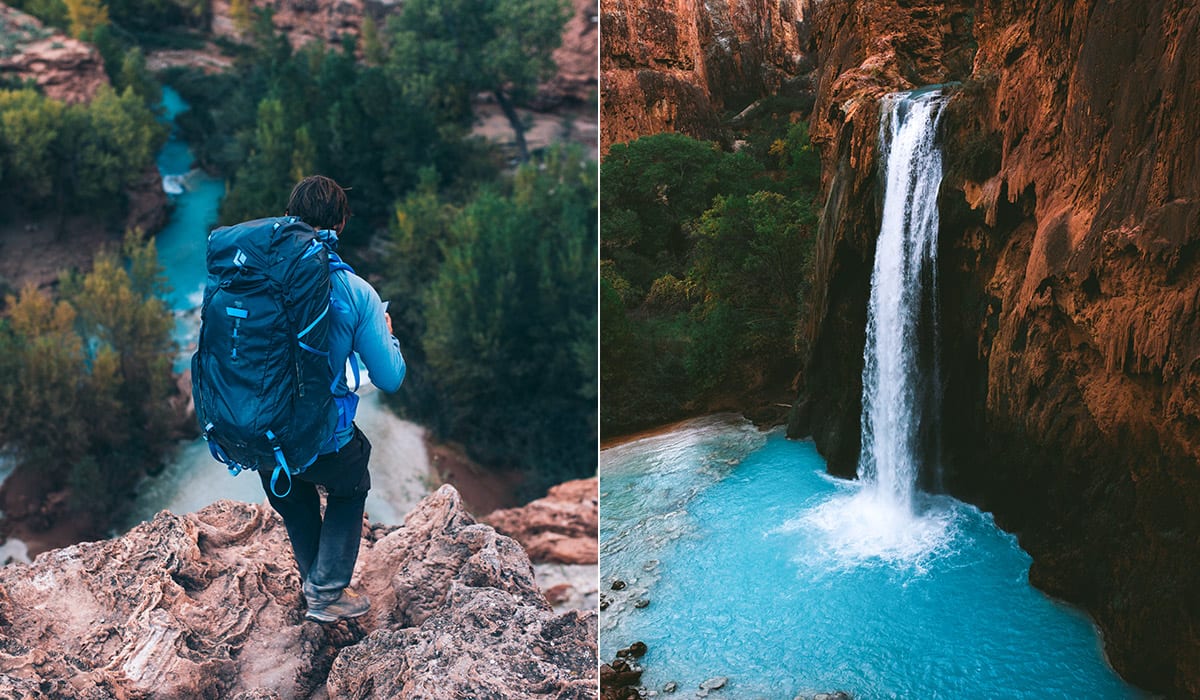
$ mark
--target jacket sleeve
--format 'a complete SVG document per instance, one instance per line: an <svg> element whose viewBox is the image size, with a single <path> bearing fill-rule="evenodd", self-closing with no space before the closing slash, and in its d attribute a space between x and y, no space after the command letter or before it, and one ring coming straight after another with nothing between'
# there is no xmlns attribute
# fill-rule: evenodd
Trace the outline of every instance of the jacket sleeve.
<svg viewBox="0 0 1200 700"><path fill-rule="evenodd" d="M357 316L353 345L370 374L371 382L381 390L390 393L398 390L406 376L406 365L397 339L388 332L383 304L378 294L370 284L359 278L354 286Z"/></svg>

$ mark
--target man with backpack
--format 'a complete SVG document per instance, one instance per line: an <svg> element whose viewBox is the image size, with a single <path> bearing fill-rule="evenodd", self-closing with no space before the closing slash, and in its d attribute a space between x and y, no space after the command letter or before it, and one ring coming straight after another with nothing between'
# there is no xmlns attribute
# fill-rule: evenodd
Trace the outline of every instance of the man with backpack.
<svg viewBox="0 0 1200 700"><path fill-rule="evenodd" d="M308 619L324 623L359 617L369 610L369 600L349 587L358 553L366 495L370 487L370 443L353 422L358 397L348 386L344 372L348 361L358 382L357 352L376 386L387 393L397 391L407 370L384 305L376 291L332 251L350 213L345 191L331 178L310 175L293 188L284 217L257 220L215 230L209 237L208 260L209 276L202 313L202 328L192 370L197 414L213 455L235 474L244 469L257 471L271 504L284 520L303 584ZM317 485L326 490L326 506L323 520Z"/></svg>

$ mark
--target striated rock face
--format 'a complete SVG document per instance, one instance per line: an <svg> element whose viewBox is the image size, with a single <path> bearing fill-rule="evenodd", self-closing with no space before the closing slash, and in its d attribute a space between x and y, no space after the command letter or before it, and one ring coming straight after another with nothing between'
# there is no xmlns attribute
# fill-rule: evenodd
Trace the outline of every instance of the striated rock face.
<svg viewBox="0 0 1200 700"><path fill-rule="evenodd" d="M536 588L530 564L519 544L470 519L453 488L446 486L421 502L401 527L366 527L355 581L372 599L372 612L355 622L324 626L304 621L300 584L281 521L268 506L223 501L184 517L165 512L117 539L78 545L40 555L32 565L15 564L0 569L0 697L47 698L156 697L302 698L307 697L406 698L517 697L581 698L594 696L596 684L596 613L554 614Z"/></svg>
<svg viewBox="0 0 1200 700"><path fill-rule="evenodd" d="M654 133L674 131L702 138L717 138L721 130L720 116L725 110L739 111L761 96L779 93L793 79L812 69L804 50L806 26L802 0L740 0L647 2L643 0L601 0L601 92L602 108L601 149L605 153L611 145Z"/></svg>
<svg viewBox="0 0 1200 700"><path fill-rule="evenodd" d="M946 486L993 513L1035 558L1030 577L1037 586L1089 609L1102 629L1111 662L1130 682L1177 697L1200 697L1200 508L1200 132L1194 119L1200 108L1200 10L1185 0L1155 0L1147 3L1059 2L884 2L865 7L819 2L809 16L822 70L812 132L822 152L828 197L818 253L818 285L808 376L808 425L835 473L852 474L857 460L864 320L878 219L876 152L878 97L885 92L947 80L964 80L945 117L947 177L943 187L940 259L944 377L944 458Z"/></svg>
<svg viewBox="0 0 1200 700"><path fill-rule="evenodd" d="M516 539L527 551L532 561L568 564L596 564L598 560L598 479L594 478L571 481L552 487L546 497L534 501L520 508L498 510L485 517L484 521L501 533Z"/></svg>
<svg viewBox="0 0 1200 700"><path fill-rule="evenodd" d="M0 3L0 77L0 81L14 80L18 82L33 80L47 96L68 103L85 102L91 100L100 86L108 83L102 58L94 47L45 27L35 18Z"/></svg>

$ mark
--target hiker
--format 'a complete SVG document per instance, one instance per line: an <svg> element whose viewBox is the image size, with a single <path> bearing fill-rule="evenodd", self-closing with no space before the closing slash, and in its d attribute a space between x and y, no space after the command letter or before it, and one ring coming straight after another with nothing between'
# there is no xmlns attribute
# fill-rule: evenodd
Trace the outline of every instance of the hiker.
<svg viewBox="0 0 1200 700"><path fill-rule="evenodd" d="M236 473L244 468L257 471L269 501L284 521L302 581L308 619L324 623L359 617L369 610L369 598L349 587L359 548L366 495L371 485L368 464L372 445L353 422L358 397L347 384L345 368L349 359L358 389L357 352L376 387L388 393L398 390L407 370L386 307L375 290L332 252L350 214L346 192L332 179L320 175L303 178L292 190L283 218L264 219L214 231L209 240L209 276L199 348L192 362L197 412L214 457ZM260 279L283 279L273 285L286 288L256 309L250 297L268 287ZM278 319L255 336L252 321L273 315ZM248 358L262 358L266 370L245 371ZM322 520L318 484L326 490L326 510ZM282 327L294 330L278 339L270 333ZM263 420L284 421L289 425L263 425ZM286 418L261 418L273 411ZM316 409L276 408L313 405ZM244 399L237 392L252 392ZM248 377L238 384L239 373Z"/></svg>

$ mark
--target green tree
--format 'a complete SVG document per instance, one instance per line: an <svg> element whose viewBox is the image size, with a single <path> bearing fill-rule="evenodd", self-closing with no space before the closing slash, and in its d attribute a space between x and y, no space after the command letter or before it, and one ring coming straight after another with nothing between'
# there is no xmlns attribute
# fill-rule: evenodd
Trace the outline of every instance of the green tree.
<svg viewBox="0 0 1200 700"><path fill-rule="evenodd" d="M527 494L539 493L547 486L572 476L595 473L595 415L596 204L594 172L576 150L551 151L544 163L524 166L514 174L511 196L485 190L467 204L455 221L452 242L443 248L443 261L428 293L424 350L438 381L447 431L487 464L525 469Z"/></svg>
<svg viewBox="0 0 1200 700"><path fill-rule="evenodd" d="M715 196L722 193L748 194L763 182L763 166L748 155L724 153L716 143L700 141L678 134L660 134L613 146L602 165L601 199L605 204L605 215L601 225L602 255L616 261L619 271L644 295L653 281L666 271L683 276L690 244L685 229L710 206Z"/></svg>
<svg viewBox="0 0 1200 700"><path fill-rule="evenodd" d="M157 122L133 86L127 87L121 95L103 85L90 103L70 106L67 123L59 160L67 166L66 184L74 207L111 207L125 189L142 177L165 139L165 129Z"/></svg>
<svg viewBox="0 0 1200 700"><path fill-rule="evenodd" d="M481 90L493 95L512 126L521 160L529 159L524 127L515 105L534 96L539 82L549 78L555 69L551 52L561 44L561 32L570 12L565 0L409 0L395 25L393 40L393 63L398 70L424 76L439 87L443 109L460 120L470 120L470 99Z"/></svg>
<svg viewBox="0 0 1200 700"><path fill-rule="evenodd" d="M231 189L222 204L222 218L227 221L237 221L282 214L291 186L295 183L292 179L295 133L286 122L283 102L278 98L265 98L258 104L256 129L253 136L253 146L247 161L237 172L235 187Z"/></svg>
<svg viewBox="0 0 1200 700"><path fill-rule="evenodd" d="M68 280L63 284L64 295L78 311L81 330L101 352L107 352L117 360L116 373L119 380L118 399L125 405L128 418L125 435L112 442L116 446L136 437L142 445L159 449L166 434L165 423L169 416L162 410L171 387L170 361L175 349L171 334L175 319L162 297L167 290L153 240L146 241L141 232L135 230L127 233L124 245L124 258L128 260L128 270L122 257L110 252L101 253L94 261L92 271L78 280Z"/></svg>
<svg viewBox="0 0 1200 700"><path fill-rule="evenodd" d="M238 32L245 34L249 33L252 29L254 24L254 16L251 11L250 0L231 0L230 5L230 15Z"/></svg>
<svg viewBox="0 0 1200 700"><path fill-rule="evenodd" d="M76 38L89 39L94 31L101 27L106 26L109 22L108 7L100 0L64 0L69 18L71 35Z"/></svg>
<svg viewBox="0 0 1200 700"><path fill-rule="evenodd" d="M32 286L26 286L16 298L9 296L6 301L9 310L3 343L8 359L8 375L0 385L0 430L9 446L17 450L23 462L35 465L46 472L48 483L62 477L69 466L87 452L89 428L83 403L88 395L86 388L86 361L83 342L75 329L76 311L65 301L56 302Z"/></svg>
<svg viewBox="0 0 1200 700"><path fill-rule="evenodd" d="M4 189L17 194L28 203L41 203L54 192L57 166L53 145L58 141L63 125L65 107L62 103L45 98L31 89L16 90L0 90L0 170L5 176Z"/></svg>
<svg viewBox="0 0 1200 700"><path fill-rule="evenodd" d="M156 108L162 100L162 92L161 85L150 74L146 66L145 58L140 48L135 46L126 51L122 58L120 71L115 82L118 90L132 89L141 99L146 106L152 109Z"/></svg>
<svg viewBox="0 0 1200 700"><path fill-rule="evenodd" d="M373 16L368 12L363 19L361 27L362 50L364 59L367 64L375 66L381 65L386 62L387 52L383 44L378 26Z"/></svg>

